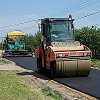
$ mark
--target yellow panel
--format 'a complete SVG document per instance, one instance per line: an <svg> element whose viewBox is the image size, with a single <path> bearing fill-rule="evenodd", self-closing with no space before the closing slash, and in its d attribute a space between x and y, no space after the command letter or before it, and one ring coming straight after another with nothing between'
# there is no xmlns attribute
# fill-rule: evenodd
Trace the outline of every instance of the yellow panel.
<svg viewBox="0 0 100 100"><path fill-rule="evenodd" d="M21 36L26 35L22 32L18 31L12 31L14 32L10 32L6 35L11 36Z"/></svg>

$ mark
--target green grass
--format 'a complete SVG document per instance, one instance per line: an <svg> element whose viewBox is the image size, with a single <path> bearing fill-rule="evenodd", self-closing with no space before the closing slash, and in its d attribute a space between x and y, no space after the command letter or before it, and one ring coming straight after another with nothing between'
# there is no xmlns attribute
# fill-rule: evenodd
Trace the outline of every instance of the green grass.
<svg viewBox="0 0 100 100"><path fill-rule="evenodd" d="M92 66L95 66L100 67L100 59L91 59Z"/></svg>
<svg viewBox="0 0 100 100"><path fill-rule="evenodd" d="M63 96L62 95L58 93L54 93L51 88L47 87L48 88L43 88L42 91L45 95L50 96L55 99L58 100L62 100Z"/></svg>
<svg viewBox="0 0 100 100"><path fill-rule="evenodd" d="M18 71L0 71L0 100L58 100L56 99L55 99L49 96L49 97L43 94L41 89L36 87L34 87L27 82L25 81L24 76L23 76L16 74L20 72Z"/></svg>
<svg viewBox="0 0 100 100"><path fill-rule="evenodd" d="M6 64L6 61L1 59L0 60L0 65Z"/></svg>

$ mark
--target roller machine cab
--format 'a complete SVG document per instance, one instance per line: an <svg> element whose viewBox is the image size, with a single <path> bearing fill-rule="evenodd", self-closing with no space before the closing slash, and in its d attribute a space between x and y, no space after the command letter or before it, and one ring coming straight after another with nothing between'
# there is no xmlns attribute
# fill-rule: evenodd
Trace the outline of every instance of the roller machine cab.
<svg viewBox="0 0 100 100"><path fill-rule="evenodd" d="M90 72L91 66L91 58L92 54L90 49L86 46L85 45L81 45L79 41L75 41L74 32L74 27L73 23L74 19L73 20L71 15L70 13L69 18L46 18L41 20L40 29L42 34L41 41L41 43L39 47L38 45L35 51L35 55L37 59L37 68L39 72L43 71L47 69L49 69L51 73L52 77L63 77L80 76L88 76Z"/></svg>

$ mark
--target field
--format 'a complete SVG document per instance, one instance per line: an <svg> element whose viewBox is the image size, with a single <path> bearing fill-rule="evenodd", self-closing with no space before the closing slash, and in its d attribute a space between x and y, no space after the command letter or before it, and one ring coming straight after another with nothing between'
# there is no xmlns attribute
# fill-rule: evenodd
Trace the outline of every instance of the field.
<svg viewBox="0 0 100 100"><path fill-rule="evenodd" d="M1 59L0 60L0 65L6 64L6 61Z"/></svg>
<svg viewBox="0 0 100 100"><path fill-rule="evenodd" d="M41 91L44 91L40 88L35 87L31 85L27 82L25 80L23 76L18 75L19 71L0 71L0 100L61 100L58 98L59 99L54 98L57 97L57 96L53 94L49 89L47 92L48 93L49 90L50 92L49 95L43 94L45 93ZM53 95L51 95L52 93ZM61 96L60 97L61 99Z"/></svg>

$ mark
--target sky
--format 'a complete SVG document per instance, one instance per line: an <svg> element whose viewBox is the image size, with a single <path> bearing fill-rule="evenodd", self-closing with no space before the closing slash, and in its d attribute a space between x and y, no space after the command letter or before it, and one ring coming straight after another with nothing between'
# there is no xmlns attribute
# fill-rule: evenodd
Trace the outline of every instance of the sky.
<svg viewBox="0 0 100 100"><path fill-rule="evenodd" d="M71 13L74 19L77 19L86 15L87 15L91 14L100 10L100 0L0 0L0 39L1 41L1 37L5 37L7 33L15 30L19 30L25 33L25 34L29 34L30 33L35 34L38 30L38 22L37 20L39 19L48 17L48 18L52 17L56 17L59 18L59 17L63 18L67 18L69 13ZM88 17L82 18L84 19L75 20L74 23L75 28L80 28L82 27L95 25L100 28L100 12L98 13Z"/></svg>

